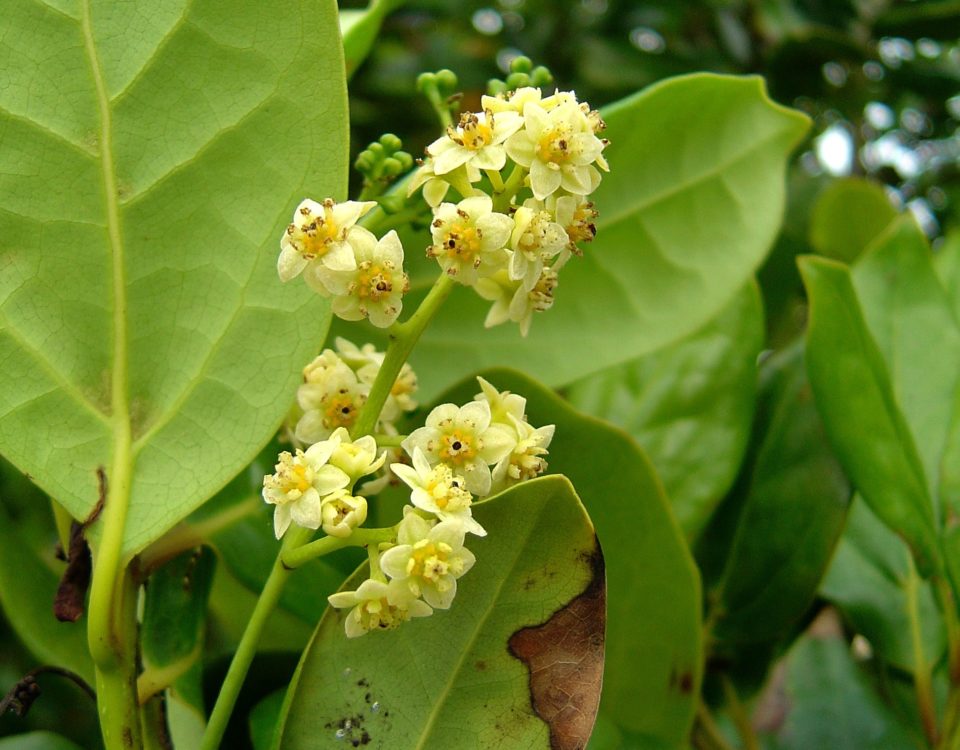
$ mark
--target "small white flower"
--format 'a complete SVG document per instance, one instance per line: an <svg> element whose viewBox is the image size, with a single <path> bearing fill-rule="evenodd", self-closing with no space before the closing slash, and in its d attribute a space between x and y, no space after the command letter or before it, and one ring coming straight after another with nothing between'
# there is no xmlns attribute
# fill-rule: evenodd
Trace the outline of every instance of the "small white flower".
<svg viewBox="0 0 960 750"><path fill-rule="evenodd" d="M476 169L500 171L506 163L506 153L502 143L524 124L518 112L504 111L495 115L491 110L481 113L463 113L457 126L449 126L445 135L430 144L425 151L432 159L434 175L441 176L467 164Z"/></svg>
<svg viewBox="0 0 960 750"><path fill-rule="evenodd" d="M344 623L346 635L351 638L360 636L372 630L394 629L413 617L423 617L431 615L433 611L427 604L413 595L407 585L401 581L392 581L388 584L374 579L367 579L354 591L339 592L328 597L330 605L337 609L353 608L346 616Z"/></svg>
<svg viewBox="0 0 960 750"><path fill-rule="evenodd" d="M281 251L278 261L278 273L282 281L286 282L298 275L311 264L339 270L349 270L355 266L352 252L345 242L348 230L356 224L357 220L376 205L374 201L360 202L349 201L338 204L329 198L320 203L306 198L299 205L294 214L293 221L287 228L281 241Z"/></svg>
<svg viewBox="0 0 960 750"><path fill-rule="evenodd" d="M526 290L532 289L540 277L544 267L544 262L559 254L569 242L567 234L562 226L554 220L548 211L533 207L529 203L516 209L514 217L515 227L511 236L511 246L513 250L509 270L511 279L520 280Z"/></svg>
<svg viewBox="0 0 960 750"><path fill-rule="evenodd" d="M264 476L262 496L265 502L275 505L274 520L275 537L281 538L292 522L304 528L317 529L321 524L321 506L324 497L340 490L349 484L350 478L341 470L327 463L340 440L336 439L319 443L309 448L306 452L299 450L293 455L285 451L279 454L274 474Z"/></svg>
<svg viewBox="0 0 960 750"><path fill-rule="evenodd" d="M599 185L600 175L594 163L604 169L606 165L601 153L606 144L594 134L593 125L580 106L572 101L565 101L548 111L539 104L527 102L523 110L525 126L505 142L506 153L518 164L530 170L530 185L535 198L543 200L561 188L569 193L588 196Z"/></svg>
<svg viewBox="0 0 960 750"><path fill-rule="evenodd" d="M367 503L364 497L354 496L345 489L341 489L323 498L320 508L322 530L328 535L341 538L349 537L353 530L365 522L367 515Z"/></svg>
<svg viewBox="0 0 960 750"><path fill-rule="evenodd" d="M354 268L347 270L333 270L320 266L309 268L305 276L309 283L320 283L332 296L332 310L340 318L351 321L368 318L373 325L382 328L389 327L398 317L402 309L402 296L409 287L409 281L403 269L403 249L397 234L393 229L379 240L368 230L362 227L355 227L347 233L347 244L352 250L355 260Z"/></svg>
<svg viewBox="0 0 960 750"><path fill-rule="evenodd" d="M469 187L472 194L472 184L479 181L481 177L480 171L469 163L439 177L435 172L432 160L426 160L414 173L407 188L407 197L412 196L422 185L424 199L430 207L435 208L440 205L452 185L466 191Z"/></svg>
<svg viewBox="0 0 960 750"><path fill-rule="evenodd" d="M547 199L547 208L554 212L556 222L563 227L568 239L568 244L552 267L557 271L568 261L571 255L583 255L578 243L592 242L597 232L595 221L598 215L593 203L580 196L560 196L554 195Z"/></svg>
<svg viewBox="0 0 960 750"><path fill-rule="evenodd" d="M311 370L309 381L299 387L297 395L298 403L304 413L297 423L295 430L296 438L307 445L329 438L336 429L342 427L348 430L352 427L369 393L370 386L359 381L356 375L344 362L342 366L316 367Z"/></svg>
<svg viewBox="0 0 960 750"><path fill-rule="evenodd" d="M414 431L401 444L411 458L418 447L431 465L443 463L465 478L467 491L478 496L484 496L489 492L491 480L489 466L498 462L512 450L515 438L513 431L501 425L491 424L490 406L485 402L474 401L461 407L451 404L443 404L433 409L427 417L425 426Z"/></svg>
<svg viewBox="0 0 960 750"><path fill-rule="evenodd" d="M463 524L457 520L442 521L433 525L413 512L406 512L398 532L398 544L384 552L380 559L381 570L396 581L403 581L414 596L422 597L427 604L436 609L448 609L455 597L458 579L471 569L475 562L475 556L463 546L465 531Z"/></svg>
<svg viewBox="0 0 960 750"><path fill-rule="evenodd" d="M512 280L505 269L488 278L480 279L475 287L477 294L483 298L493 303L485 320L485 327L492 327L508 321L518 322L521 335L526 336L529 331L533 313L546 311L552 307L554 300L554 292L558 284L556 271L549 267L545 267L533 288L529 290L525 289L521 281Z"/></svg>
<svg viewBox="0 0 960 750"><path fill-rule="evenodd" d="M391 464L391 469L411 490L411 502L415 507L435 515L442 520L456 520L462 522L467 532L480 536L485 536L486 532L480 524L472 518L472 496L466 489L465 479L453 473L449 466L440 463L432 467L418 446L412 455L413 467L400 463Z"/></svg>
<svg viewBox="0 0 960 750"><path fill-rule="evenodd" d="M352 370L346 361L331 349L326 349L303 368L303 378L305 383L322 384L338 379L349 378Z"/></svg>
<svg viewBox="0 0 960 750"><path fill-rule="evenodd" d="M354 482L361 477L374 473L386 462L386 454L382 453L378 459L377 452L378 448L375 439L369 435L361 437L355 441L351 441L350 436L345 428L340 427L335 430L331 437L339 439L339 444L330 456L329 463L345 472Z"/></svg>
<svg viewBox="0 0 960 750"><path fill-rule="evenodd" d="M521 87L508 94L499 94L495 96L485 95L481 97L481 106L486 111L490 111L496 114L503 112L511 112L522 113L526 102L541 103L542 94L539 88L531 87Z"/></svg>
<svg viewBox="0 0 960 750"><path fill-rule="evenodd" d="M523 421L527 418L525 413L526 399L519 395L506 391L500 392L493 385L483 378L478 376L477 379L482 391L474 397L476 401L485 401L489 404L491 412L491 421L495 423L506 424L512 427L511 417Z"/></svg>
<svg viewBox="0 0 960 750"><path fill-rule="evenodd" d="M437 258L442 269L464 285L473 285L479 277L488 275L505 266L508 257L505 248L513 228L513 221L508 215L493 212L492 198L484 195L464 199L459 204L443 203L435 210L431 230L433 245L428 248L427 255Z"/></svg>
<svg viewBox="0 0 960 750"><path fill-rule="evenodd" d="M517 441L513 450L498 463L492 472L493 480L491 492L498 492L525 480L531 479L545 472L547 468L547 463L544 457L555 433L555 425L550 425L535 429L525 421L509 416L517 434Z"/></svg>

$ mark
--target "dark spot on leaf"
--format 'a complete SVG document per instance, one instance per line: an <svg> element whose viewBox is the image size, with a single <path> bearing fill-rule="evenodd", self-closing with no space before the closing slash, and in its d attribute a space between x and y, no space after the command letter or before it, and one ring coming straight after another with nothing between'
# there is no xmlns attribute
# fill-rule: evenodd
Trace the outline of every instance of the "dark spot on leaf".
<svg viewBox="0 0 960 750"><path fill-rule="evenodd" d="M485 671L487 668L487 663L483 660L478 660L475 664L475 668L479 671Z"/></svg>
<svg viewBox="0 0 960 750"><path fill-rule="evenodd" d="M549 725L551 750L583 750L592 732L599 704L602 681L605 639L606 593L604 564L599 542L595 539L593 550L582 555L580 559L590 565L593 574L586 589L541 625L523 628L514 633L509 640L509 652L527 666L532 707L537 715ZM528 591L534 582L529 578L523 588Z"/></svg>
<svg viewBox="0 0 960 750"><path fill-rule="evenodd" d="M523 586L524 590L527 591L531 590L536 584L536 580L531 577L525 580Z"/></svg>

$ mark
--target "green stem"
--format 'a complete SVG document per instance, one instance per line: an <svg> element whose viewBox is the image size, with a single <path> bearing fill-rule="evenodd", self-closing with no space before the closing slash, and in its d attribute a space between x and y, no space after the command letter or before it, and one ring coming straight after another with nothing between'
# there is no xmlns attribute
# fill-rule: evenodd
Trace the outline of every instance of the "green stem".
<svg viewBox="0 0 960 750"><path fill-rule="evenodd" d="M441 274L414 314L405 323L395 323L389 330L390 342L382 364L365 403L351 432L356 437L372 434L384 404L392 389L402 367L426 326L436 313L443 302L452 290L455 283L449 275Z"/></svg>
<svg viewBox="0 0 960 750"><path fill-rule="evenodd" d="M283 565L282 558L284 554L304 544L314 532L292 525L284 538L283 543L238 646L222 685L200 745L200 750L216 750L219 746L249 667L256 653L258 644L268 619L278 602L283 588L292 571Z"/></svg>
<svg viewBox="0 0 960 750"><path fill-rule="evenodd" d="M499 172L495 170L483 170L490 181L494 192L499 193L503 191L505 187L503 180Z"/></svg>
<svg viewBox="0 0 960 750"><path fill-rule="evenodd" d="M945 576L935 576L932 581L939 604L944 616L948 642L949 673L951 685L956 686L960 685L960 622L957 611L956 603L951 586Z"/></svg>
<svg viewBox="0 0 960 750"><path fill-rule="evenodd" d="M724 674L721 678L724 693L730 712L741 738L744 750L760 750L760 746L748 715L731 680Z"/></svg>
<svg viewBox="0 0 960 750"><path fill-rule="evenodd" d="M327 536L283 553L282 558L282 564L290 569L297 568L314 559L348 546L364 546L373 545L392 540L396 533L395 527L369 529L359 528L355 529L351 535L343 538L331 536Z"/></svg>
<svg viewBox="0 0 960 750"><path fill-rule="evenodd" d="M523 185L524 180L526 176L526 171L521 166L516 165L501 189L496 191L493 197L493 210L501 213L506 212L509 208L513 198Z"/></svg>
<svg viewBox="0 0 960 750"><path fill-rule="evenodd" d="M924 734L931 747L936 747L938 735L931 671L923 650L922 631L919 612L918 598L919 578L911 559L904 583L914 664L914 673L915 693Z"/></svg>
<svg viewBox="0 0 960 750"><path fill-rule="evenodd" d="M378 434L374 436L378 447L399 447L408 435L396 435Z"/></svg>
<svg viewBox="0 0 960 750"><path fill-rule="evenodd" d="M101 729L106 750L129 750L142 747L142 739L136 689L136 642L137 624L136 617L139 586L131 571L127 569L120 582L114 600L117 610L111 624L120 640L112 640L111 659L109 663L96 663L96 690Z"/></svg>

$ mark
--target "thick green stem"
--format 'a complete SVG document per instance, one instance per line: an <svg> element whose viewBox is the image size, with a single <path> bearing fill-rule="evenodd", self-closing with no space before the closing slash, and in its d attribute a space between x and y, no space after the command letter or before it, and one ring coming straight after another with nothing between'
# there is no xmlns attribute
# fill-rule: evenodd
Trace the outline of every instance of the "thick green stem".
<svg viewBox="0 0 960 750"><path fill-rule="evenodd" d="M396 435L378 434L374 436L378 447L397 447L401 446L402 442L406 439L407 435Z"/></svg>
<svg viewBox="0 0 960 750"><path fill-rule="evenodd" d="M350 536L344 538L327 536L283 553L282 558L282 564L288 568L293 569L301 566L309 561L348 546L364 546L373 545L392 540L396 533L395 527L369 529L359 528L354 530Z"/></svg>
<svg viewBox="0 0 960 750"><path fill-rule="evenodd" d="M111 659L108 663L96 663L96 691L101 730L106 750L131 750L142 747L139 711L136 689L136 641L137 627L136 616L139 585L128 568L113 599L117 609L110 625L115 629L116 637L112 640Z"/></svg>
<svg viewBox="0 0 960 750"><path fill-rule="evenodd" d="M423 331L451 291L455 283L451 277L446 274L441 274L414 314L405 323L396 323L389 329L390 341L385 357L365 403L351 432L356 437L373 434L378 419L384 404L392 389L402 367Z"/></svg>
<svg viewBox="0 0 960 750"><path fill-rule="evenodd" d="M700 699L697 710L693 745L700 750L733 750L724 737L704 702Z"/></svg>
<svg viewBox="0 0 960 750"><path fill-rule="evenodd" d="M249 667L256 653L258 644L268 619L278 602L284 586L292 571L283 565L282 558L283 554L303 545L312 534L311 530L293 526L288 531L272 568L229 667L202 739L200 750L215 750L219 747Z"/></svg>
<svg viewBox="0 0 960 750"><path fill-rule="evenodd" d="M960 621L958 617L956 602L952 589L947 579L943 576L937 576L932 579L934 592L937 597L945 622L948 644L948 662L951 686L960 686Z"/></svg>
<svg viewBox="0 0 960 750"><path fill-rule="evenodd" d="M911 561L904 584L914 664L914 673L915 693L924 734L931 747L937 746L938 734L931 670L924 653L918 601L919 589L919 577Z"/></svg>

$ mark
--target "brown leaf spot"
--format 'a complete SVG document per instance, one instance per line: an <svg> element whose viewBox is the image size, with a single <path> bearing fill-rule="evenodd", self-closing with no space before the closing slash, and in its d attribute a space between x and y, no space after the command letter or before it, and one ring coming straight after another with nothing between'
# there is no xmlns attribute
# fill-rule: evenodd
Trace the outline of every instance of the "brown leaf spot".
<svg viewBox="0 0 960 750"><path fill-rule="evenodd" d="M604 564L598 541L589 560L594 574L585 591L558 610L543 624L518 630L509 639L509 652L526 664L530 675L529 682L532 705L537 715L549 725L551 750L582 750L586 745L592 731L599 705L602 682L605 638L606 594Z"/></svg>
<svg viewBox="0 0 960 750"><path fill-rule="evenodd" d="M85 598L90 581L92 564L90 551L84 535L84 526L74 520L71 525L69 548L67 555L67 566L60 581L55 595L53 609L55 617L62 622L75 622L83 615Z"/></svg>

